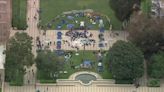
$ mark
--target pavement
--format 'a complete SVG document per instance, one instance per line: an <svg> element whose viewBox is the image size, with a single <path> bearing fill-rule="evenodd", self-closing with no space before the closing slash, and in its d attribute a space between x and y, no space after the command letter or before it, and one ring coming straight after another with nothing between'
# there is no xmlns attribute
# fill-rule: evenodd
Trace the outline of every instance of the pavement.
<svg viewBox="0 0 164 92"><path fill-rule="evenodd" d="M71 86L69 85L53 85L45 84L41 85L37 83L36 76L36 71L35 63L32 67L28 67L26 73L24 77L24 86L9 86L8 82L4 84L4 91L2 92L36 92L36 90L40 90L40 92L164 92L164 86L162 83L162 87L155 88L151 88L144 86L142 86L136 89L134 86L118 85L98 85L100 86L95 85L85 86L75 83L72 84L75 84ZM17 32L25 32L29 34L33 39L33 42L32 53L33 51L35 58L37 54L36 51L36 37L40 37L40 39L44 41L46 39L48 39L54 42L56 38L56 34L55 30L47 30L46 34L47 35L43 36L43 31L38 29L37 27L39 16L40 15L36 12L39 8L39 6L40 0L27 0L28 7L27 10L27 22L28 26L27 30L23 31L24 30L15 30L11 29L10 33L10 37L11 37ZM103 49L108 49L118 40L127 40L126 38L128 34L125 32L119 31L111 32L109 31L104 34L105 38L106 41L107 39L108 44L106 48ZM99 31L93 30L89 31L92 32L94 36L93 37L96 41L97 42L99 41L98 38ZM89 46L91 47L86 47L87 50L99 50L98 43L95 47ZM73 49L72 49L68 46L66 44L62 44L62 49L67 50L75 50ZM50 49L54 50L56 48L55 45L51 45L50 48ZM68 38L64 36L63 39L63 40L68 39ZM62 31L63 33L64 35L66 31ZM120 36L115 35L117 32L119 35Z"/></svg>

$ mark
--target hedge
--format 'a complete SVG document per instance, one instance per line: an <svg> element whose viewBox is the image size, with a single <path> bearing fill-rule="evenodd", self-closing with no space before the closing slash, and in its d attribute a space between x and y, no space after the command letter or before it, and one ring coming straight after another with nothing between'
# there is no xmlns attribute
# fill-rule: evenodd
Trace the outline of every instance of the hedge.
<svg viewBox="0 0 164 92"><path fill-rule="evenodd" d="M158 79L152 79L148 80L148 87L160 87L160 80Z"/></svg>
<svg viewBox="0 0 164 92"><path fill-rule="evenodd" d="M133 84L133 80L117 80L117 78L115 83L118 84Z"/></svg>
<svg viewBox="0 0 164 92"><path fill-rule="evenodd" d="M27 26L26 16L27 12L27 0L13 0L12 3L12 27L15 27L19 30L26 30Z"/></svg>

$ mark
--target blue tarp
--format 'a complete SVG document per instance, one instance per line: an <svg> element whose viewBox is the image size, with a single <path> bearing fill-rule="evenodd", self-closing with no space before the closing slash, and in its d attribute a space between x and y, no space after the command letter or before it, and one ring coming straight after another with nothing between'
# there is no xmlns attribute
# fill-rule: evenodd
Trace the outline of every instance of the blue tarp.
<svg viewBox="0 0 164 92"><path fill-rule="evenodd" d="M100 28L100 32L104 32L106 30L104 28Z"/></svg>

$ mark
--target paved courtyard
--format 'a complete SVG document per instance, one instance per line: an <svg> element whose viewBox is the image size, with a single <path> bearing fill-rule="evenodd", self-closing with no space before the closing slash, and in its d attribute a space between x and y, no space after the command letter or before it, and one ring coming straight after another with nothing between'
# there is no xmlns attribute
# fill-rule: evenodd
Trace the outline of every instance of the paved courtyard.
<svg viewBox="0 0 164 92"><path fill-rule="evenodd" d="M162 83L162 87L156 88L151 88L143 86L136 89L133 85L123 85L107 84L101 85L93 84L89 86L84 86L79 83L75 83L73 82L69 84L68 83L60 85L56 84L44 84L42 85L37 83L36 78L36 68L34 64L31 68L27 69L27 73L24 77L24 79L25 85L20 87L14 86L9 86L8 82L4 84L4 92L36 92L36 90L40 89L40 92L164 92L164 86ZM39 0L26 0L28 1L27 20L28 28L23 32L27 32L32 38L33 36L33 50L32 50L35 56L36 56L36 48L37 50L36 43L36 39L38 36L41 40L43 42L48 39L49 40L52 42L56 41L56 38L57 34L56 30L47 30L46 35L43 36L43 31L38 29L37 27L39 16L37 12L37 11L39 8ZM116 37L115 32L106 31L104 34L105 40L107 41L107 45L104 49L106 50L110 48L109 47L113 46L111 45L118 40L126 40L127 34L127 33L119 31L115 31L120 35ZM89 33L90 31L93 35L93 37L92 38L96 40L96 43L100 42L99 41L98 36L99 32L94 30L90 30ZM98 44L96 44L95 47L91 46L86 47L86 50L99 50ZM67 45L67 44L62 44L62 49L67 50L76 50L71 48ZM11 30L10 37L11 37L17 32L21 32L23 31ZM51 45L50 48L51 50L55 50L56 48L56 46L55 45ZM70 39L65 36L63 36L63 40L65 40ZM65 34L66 30L63 30L62 33ZM34 16L36 16L36 19L34 19ZM29 84L28 81L28 80L30 80ZM82 47L79 49L83 49Z"/></svg>

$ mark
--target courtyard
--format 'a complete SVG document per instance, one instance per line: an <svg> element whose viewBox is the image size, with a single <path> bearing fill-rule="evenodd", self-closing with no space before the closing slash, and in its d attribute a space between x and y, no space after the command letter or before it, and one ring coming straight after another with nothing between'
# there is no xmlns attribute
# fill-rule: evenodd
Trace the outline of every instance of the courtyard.
<svg viewBox="0 0 164 92"><path fill-rule="evenodd" d="M108 16L111 21L112 26L113 24L113 29L115 29L119 30L121 27L121 23L115 16L113 11L110 7L109 5L109 1L107 0L100 0L102 1L96 0L69 0L69 2L65 2L65 0L60 0L56 1L52 0L44 1L46 0L40 0L40 21L41 19L40 24L42 25L46 25L51 22L51 21L55 19L55 17L59 16L64 12L66 12L74 10L80 10L91 9L96 12L103 15ZM109 28L109 24L106 24L107 28L106 26L107 30ZM77 19L80 20L87 20L83 18L79 18L81 19ZM57 19L57 23L60 23L59 19L58 21ZM55 23L53 24L51 25L58 25ZM93 29L97 28L98 27L93 27ZM50 28L53 29L54 29L54 27ZM65 26L64 29L66 28Z"/></svg>
<svg viewBox="0 0 164 92"><path fill-rule="evenodd" d="M16 33L28 33L30 41L25 47L29 46L28 48L32 53L34 58L29 59L29 62L33 60L32 65L24 68L25 73L22 81L21 78L22 86L16 86L16 82L13 87L9 82L5 82L2 87L3 92L55 92L53 91L62 92L86 92L150 92L163 92L164 89L163 80L159 81L161 82L161 86L160 84L155 87L147 87L147 81L146 70L143 71L143 76L137 81L141 84L139 88L134 84L130 83L126 84L122 83L118 84L115 82L115 78L118 72L120 75L120 71L117 71L115 75L111 72L112 64L112 59L114 56L113 63L120 61L126 62L128 67L135 67L134 66L134 63L130 66L127 62L138 60L141 61L143 60L142 53L139 55L139 59L135 57L140 53L134 46L127 42L127 37L129 34L125 31L120 31L122 23L115 17L114 11L110 8L108 0L70 0L67 2L64 0L27 0L27 21L28 27L25 31L19 30L11 29L10 37L12 38ZM129 76L131 72L129 68L129 70L125 67L122 68L122 62L115 67L118 69L122 70L122 74L126 73L125 77ZM119 41L123 43L120 48L112 49L113 45ZM20 49L16 45L14 51L22 52L27 50L26 48ZM31 56L27 57L30 53L26 53L24 54L20 53L15 55L22 57L23 55L27 58ZM89 9L93 10L93 13L84 13L84 11ZM135 64L136 68L140 68L145 61L140 63L141 65ZM62 14L71 11L75 12L77 13ZM15 65L13 70L19 66ZM116 52L112 53L112 50L116 50ZM27 40L22 38L20 41ZM113 27L110 30L110 25ZM131 54L130 50L134 51ZM126 52L121 54L121 51ZM109 18L110 22L106 19ZM16 60L18 62L20 58ZM25 37L27 35L22 35ZM27 62L23 60L26 64ZM128 57L128 60L125 59ZM25 43L25 41L21 43ZM21 68L22 66L18 67Z"/></svg>

